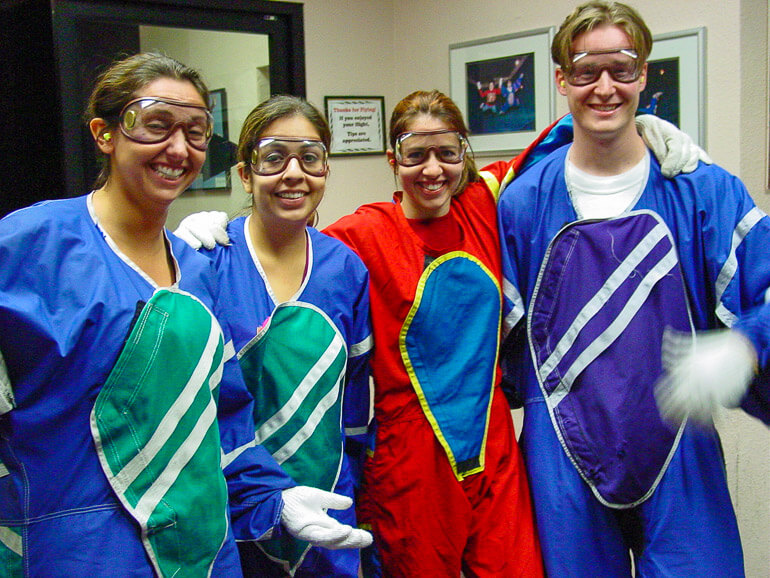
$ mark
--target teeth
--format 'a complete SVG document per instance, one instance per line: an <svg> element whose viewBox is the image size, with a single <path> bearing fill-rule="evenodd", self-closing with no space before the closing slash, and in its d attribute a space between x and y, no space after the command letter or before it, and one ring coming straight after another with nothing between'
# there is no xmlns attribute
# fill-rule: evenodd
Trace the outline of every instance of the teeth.
<svg viewBox="0 0 770 578"><path fill-rule="evenodd" d="M181 167L176 169L168 167L162 166L156 166L154 170L165 177L175 179L182 175L184 171Z"/></svg>
<svg viewBox="0 0 770 578"><path fill-rule="evenodd" d="M303 197L305 193L301 192L280 192L282 193L277 193L278 198L291 199L298 199Z"/></svg>
<svg viewBox="0 0 770 578"><path fill-rule="evenodd" d="M443 185L443 183L436 183L432 184L424 184L423 187L428 190L433 191L439 190Z"/></svg>

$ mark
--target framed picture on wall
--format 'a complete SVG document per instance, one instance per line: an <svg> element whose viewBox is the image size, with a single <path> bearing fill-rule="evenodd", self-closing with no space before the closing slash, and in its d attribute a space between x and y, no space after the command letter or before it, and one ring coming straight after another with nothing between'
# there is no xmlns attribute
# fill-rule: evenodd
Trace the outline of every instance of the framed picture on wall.
<svg viewBox="0 0 770 578"><path fill-rule="evenodd" d="M647 113L654 114L674 124L689 135L705 150L706 145L705 130L705 27L654 36L652 52L648 58L647 84L640 96L638 113Z"/></svg>
<svg viewBox="0 0 770 578"><path fill-rule="evenodd" d="M469 126L471 147L476 155L496 155L513 153L523 149L555 119L555 87L553 79L553 68L550 57L550 46L554 33L553 27L449 45L450 83L450 95L462 112Z"/></svg>
<svg viewBox="0 0 770 578"><path fill-rule="evenodd" d="M193 182L187 190L204 190L231 189L231 168L235 163L235 144L230 142L229 137L226 90L222 88L210 91L211 109L213 120L213 135L208 147L206 159L199 176Z"/></svg>
<svg viewBox="0 0 770 578"><path fill-rule="evenodd" d="M385 138L385 123L384 96L326 96L324 100L327 119L332 133L330 155L335 156L369 155L384 154L386 149Z"/></svg>

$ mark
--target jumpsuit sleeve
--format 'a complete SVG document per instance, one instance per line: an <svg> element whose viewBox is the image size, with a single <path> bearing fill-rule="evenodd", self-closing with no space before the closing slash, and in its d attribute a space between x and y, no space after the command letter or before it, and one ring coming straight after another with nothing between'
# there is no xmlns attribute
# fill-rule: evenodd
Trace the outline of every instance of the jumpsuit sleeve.
<svg viewBox="0 0 770 578"><path fill-rule="evenodd" d="M707 257L709 264L709 273L714 282L715 306L715 317L724 325L742 333L750 339L757 353L758 359L757 375L742 402L743 410L770 425L770 262L767 258L767 248L770 244L770 218L755 205L744 185L738 178L728 175L723 182L716 182L717 197L714 201L715 210L709 211L701 226L707 243ZM731 227L725 227L724 223L730 223Z"/></svg>
<svg viewBox="0 0 770 578"><path fill-rule="evenodd" d="M521 153L509 162L496 162L485 167L480 172L498 203L498 228L501 240L503 272L504 313L503 328L504 339L523 317L525 312L516 281L513 257L515 241L515 233L520 225L513 223L518 216L518 212L512 208L512 192L507 195L509 201L503 202L503 194L514 179L520 176L530 167L558 148L572 141L572 115L568 114L556 121L548 127Z"/></svg>
<svg viewBox="0 0 770 578"><path fill-rule="evenodd" d="M745 316L736 324L735 329L740 331L747 335L752 342L758 355L758 373L741 403L741 407L748 413L764 422L765 424L770 425L770 359L768 359L770 350L770 306L765 303L755 314Z"/></svg>
<svg viewBox="0 0 770 578"><path fill-rule="evenodd" d="M572 141L573 134L571 114L567 114L544 129L528 147L518 155L509 161L497 161L486 166L478 172L496 201L498 201L501 193L514 178L520 176L524 171L559 147Z"/></svg>
<svg viewBox="0 0 770 578"><path fill-rule="evenodd" d="M357 229L357 225L366 226L366 222L359 218L357 214L354 214L345 216L323 229L323 233L342 242L348 247L359 255L358 238L356 234Z"/></svg>
<svg viewBox="0 0 770 578"><path fill-rule="evenodd" d="M573 120L571 114L566 114L542 131L538 137L521 153L514 160L515 170L516 176L522 175L525 171L557 149L573 140Z"/></svg>
<svg viewBox="0 0 770 578"><path fill-rule="evenodd" d="M502 388L512 408L521 407L523 401L518 390L519 383L523 383L525 367L523 350L526 346L525 330L526 318L526 306L521 292L525 290L521 285L519 263L521 258L519 254L520 244L516 232L525 231L528 224L522 220L528 217L526 213L515 206L515 191L520 183L512 183L503 193L498 204L498 226L501 248L503 305L502 310L502 340L500 361L503 374Z"/></svg>
<svg viewBox="0 0 770 578"><path fill-rule="evenodd" d="M10 214L0 220L0 329L0 416L14 409L19 392L14 392L13 382L20 383L24 377L36 372L42 375L51 375L56 371L55 363L42 363L43 359L56 359L65 355L73 346L73 338L67 333L70 326L67 320L71 312L60 296L59 283L70 278L63 269L62 249L78 242L77 237L68 232L63 234L37 209L28 207ZM45 356L50 351L54 356Z"/></svg>
<svg viewBox="0 0 770 578"><path fill-rule="evenodd" d="M513 159L507 162L498 161L483 168L479 173L498 204L498 225L502 246L503 282L503 311L501 365L503 372L502 388L511 407L516 409L523 404L516 385L523 376L519 370L515 360L520 359L521 349L524 345L523 328L520 324L525 314L524 305L520 295L516 281L512 280L515 275L511 260L512 248L507 246L512 240L512 236L506 237L506 232L517 230L511 223L510 212L499 204L503 193L515 178L556 149L572 141L573 133L572 114L567 114L544 129L528 147Z"/></svg>
<svg viewBox="0 0 770 578"><path fill-rule="evenodd" d="M369 311L369 276L362 263L357 269L356 282L354 286L358 288L357 295L353 304L353 322L352 333L354 342L349 344L349 355L343 406L343 417L345 433L345 450L352 469L355 488L359 486L362 475L370 416L370 360L373 344Z"/></svg>
<svg viewBox="0 0 770 578"><path fill-rule="evenodd" d="M236 540L254 540L265 539L280 533L280 522L283 505L281 490L296 486L292 478L281 468L266 449L254 442L253 399L246 387L226 324L222 323L225 335L227 356L220 386L218 416L223 457L222 466L227 481L232 525ZM217 316L223 322L222 316Z"/></svg>

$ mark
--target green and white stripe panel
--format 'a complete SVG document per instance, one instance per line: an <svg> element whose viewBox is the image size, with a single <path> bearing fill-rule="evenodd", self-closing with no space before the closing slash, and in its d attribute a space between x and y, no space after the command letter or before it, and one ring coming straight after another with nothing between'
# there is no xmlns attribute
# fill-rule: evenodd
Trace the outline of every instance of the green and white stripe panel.
<svg viewBox="0 0 770 578"><path fill-rule="evenodd" d="M221 329L209 310L193 296L180 291L162 289L156 292L141 312L120 356L97 399L91 415L92 432L103 468L113 488L124 506L141 526L143 542L159 576L208 576L227 533L227 488L220 466L221 451L217 421L217 394L222 372L224 345Z"/></svg>
<svg viewBox="0 0 770 578"><path fill-rule="evenodd" d="M342 461L342 394L348 354L344 339L335 325L323 311L310 304L299 302L287 302L278 306L256 337L245 346L238 355L247 385L255 399L255 441L265 447L297 483L331 491L336 484ZM310 546L289 536L258 543L271 558L285 562L285 568L292 574Z"/></svg>

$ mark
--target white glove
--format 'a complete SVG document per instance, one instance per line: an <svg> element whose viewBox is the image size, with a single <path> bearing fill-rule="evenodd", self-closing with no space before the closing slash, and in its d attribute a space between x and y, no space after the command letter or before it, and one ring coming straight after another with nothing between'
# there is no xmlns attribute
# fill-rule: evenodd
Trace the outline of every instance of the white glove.
<svg viewBox="0 0 770 578"><path fill-rule="evenodd" d="M696 169L699 160L707 164L713 164L711 158L685 133L681 131L671 123L653 115L640 115L635 118L637 129L647 145L653 152L661 165L661 171L664 176L671 178L683 172L690 173Z"/></svg>
<svg viewBox="0 0 770 578"><path fill-rule="evenodd" d="M750 340L735 330L720 330L698 333L694 338L689 334L668 330L664 333L662 345L662 359L664 374L655 386L655 393L659 409L664 419L676 424L688 416L700 423L711 424L713 413L721 406L729 408L738 407L756 372L757 354Z"/></svg>
<svg viewBox="0 0 770 578"><path fill-rule="evenodd" d="M213 249L216 244L223 245L230 245L230 240L226 230L228 219L227 213L219 211L203 211L186 216L180 223L174 234L196 250L202 246L208 249Z"/></svg>
<svg viewBox="0 0 770 578"><path fill-rule="evenodd" d="M281 515L281 522L292 536L309 542L316 546L332 549L361 548L369 546L374 540L369 532L340 523L326 514L328 508L340 510L349 508L353 501L348 497L307 486L298 486L281 491L284 505Z"/></svg>

